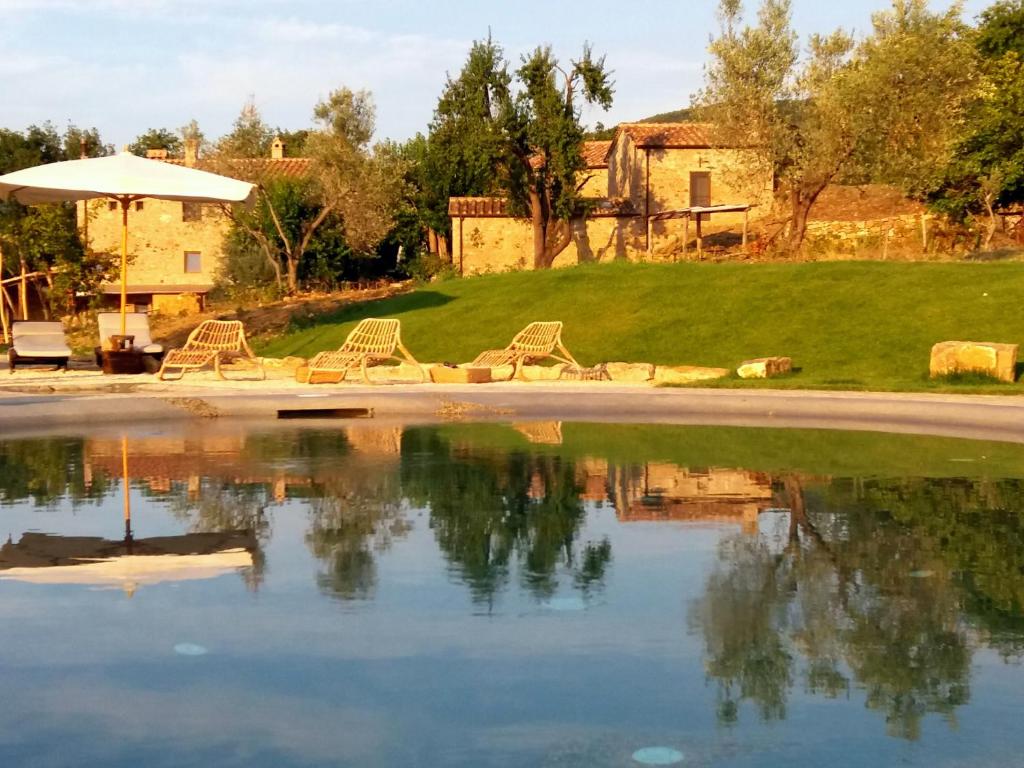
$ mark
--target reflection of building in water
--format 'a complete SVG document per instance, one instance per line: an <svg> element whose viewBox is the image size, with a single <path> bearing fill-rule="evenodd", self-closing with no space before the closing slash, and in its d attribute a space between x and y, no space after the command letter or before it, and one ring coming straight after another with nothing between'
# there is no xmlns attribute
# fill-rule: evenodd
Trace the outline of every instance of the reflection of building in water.
<svg viewBox="0 0 1024 768"><path fill-rule="evenodd" d="M581 496L586 500L612 503L618 519L625 522L644 521L682 521L739 523L747 533L757 532L758 511L773 506L771 478L768 474L735 469L720 469L692 470L668 463L652 463L629 467L609 467L605 461L589 459L577 464L577 481L583 489Z"/></svg>
<svg viewBox="0 0 1024 768"><path fill-rule="evenodd" d="M129 441L129 463L133 482L144 482L152 493L165 494L172 491L172 483L184 483L190 500L198 499L204 478L216 478L236 485L259 484L270 486L273 500L280 502L289 497L289 489L307 488L337 475L339 467L335 464L321 466L286 461L282 467L280 459L288 459L287 452L256 451L244 433L220 434L201 434L185 437L155 437L133 438ZM347 472L360 463L360 457L372 458L376 467L383 456L397 463L401 447L401 427L367 427L359 426L340 430L353 456L343 464ZM121 438L88 438L84 448L84 478L88 487L97 472L116 478L122 474Z"/></svg>

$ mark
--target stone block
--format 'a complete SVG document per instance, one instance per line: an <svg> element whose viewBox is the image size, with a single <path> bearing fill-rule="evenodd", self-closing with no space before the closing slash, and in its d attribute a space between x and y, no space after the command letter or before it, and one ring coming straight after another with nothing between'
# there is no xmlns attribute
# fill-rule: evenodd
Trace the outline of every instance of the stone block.
<svg viewBox="0 0 1024 768"><path fill-rule="evenodd" d="M929 370L931 377L970 372L985 374L1006 382L1014 382L1016 375L1016 365L1019 345L1015 344L987 342L946 341L935 344L931 351Z"/></svg>
<svg viewBox="0 0 1024 768"><path fill-rule="evenodd" d="M739 377L744 379L763 378L768 378L792 372L792 362L790 357L773 356L745 361L736 369Z"/></svg>
<svg viewBox="0 0 1024 768"><path fill-rule="evenodd" d="M605 365L605 370L610 380L614 382L644 382L649 381L654 378L655 372L655 366L648 363L640 363L610 362Z"/></svg>
<svg viewBox="0 0 1024 768"><path fill-rule="evenodd" d="M693 366L656 366L654 380L656 384L687 384L702 381L719 379L728 376L730 371L724 368L713 368Z"/></svg>
<svg viewBox="0 0 1024 768"><path fill-rule="evenodd" d="M512 365L503 365L490 368L491 373L490 374L492 382L501 382L511 380L515 372L515 367Z"/></svg>
<svg viewBox="0 0 1024 768"><path fill-rule="evenodd" d="M491 369L486 367L450 367L442 365L435 365L430 368L430 379L435 383L487 383L491 381Z"/></svg>
<svg viewBox="0 0 1024 768"><path fill-rule="evenodd" d="M524 365L521 370L521 374L522 378L528 381L545 381L558 380L563 370L566 366L563 362L552 366Z"/></svg>

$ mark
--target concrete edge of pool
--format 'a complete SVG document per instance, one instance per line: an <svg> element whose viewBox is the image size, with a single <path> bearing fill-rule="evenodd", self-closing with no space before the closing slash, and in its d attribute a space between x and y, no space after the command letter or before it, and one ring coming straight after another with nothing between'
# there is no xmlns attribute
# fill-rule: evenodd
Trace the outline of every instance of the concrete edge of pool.
<svg viewBox="0 0 1024 768"><path fill-rule="evenodd" d="M183 385L172 390L120 392L18 392L0 389L0 436L167 420L224 418L262 421L306 417L314 421L365 418L408 422L544 420L589 421L835 429L915 434L1024 443L1024 399L1001 396L846 392L802 390L657 389L615 384L509 383L484 385L407 385L322 387L299 392L294 389L237 390Z"/></svg>

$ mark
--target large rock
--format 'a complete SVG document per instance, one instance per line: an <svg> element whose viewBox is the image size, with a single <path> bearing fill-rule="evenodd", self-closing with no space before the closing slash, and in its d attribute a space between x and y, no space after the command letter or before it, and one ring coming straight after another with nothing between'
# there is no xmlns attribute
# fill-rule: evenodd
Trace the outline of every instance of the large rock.
<svg viewBox="0 0 1024 768"><path fill-rule="evenodd" d="M768 378L792 372L792 358L775 356L744 361L737 369L738 376L743 379Z"/></svg>
<svg viewBox="0 0 1024 768"><path fill-rule="evenodd" d="M693 366L656 366L654 380L656 384L687 384L702 381L719 379L729 375L729 369L721 368L712 368Z"/></svg>
<svg viewBox="0 0 1024 768"><path fill-rule="evenodd" d="M648 363L640 363L611 362L605 364L605 370L610 380L614 382L647 382L654 378L655 372L655 366Z"/></svg>
<svg viewBox="0 0 1024 768"><path fill-rule="evenodd" d="M945 341L936 344L932 347L929 368L931 377L970 372L985 374L1006 382L1013 382L1016 377L1016 365L1019 345L1015 344L983 342Z"/></svg>

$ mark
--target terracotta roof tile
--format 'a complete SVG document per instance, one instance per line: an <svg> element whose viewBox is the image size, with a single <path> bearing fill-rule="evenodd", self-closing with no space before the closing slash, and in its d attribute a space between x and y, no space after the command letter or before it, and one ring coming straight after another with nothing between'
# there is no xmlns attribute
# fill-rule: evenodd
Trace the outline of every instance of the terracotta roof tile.
<svg viewBox="0 0 1024 768"><path fill-rule="evenodd" d="M616 137L621 133L626 133L639 148L667 147L680 148L694 147L701 148L712 146L711 127L708 123L623 123L618 126Z"/></svg>
<svg viewBox="0 0 1024 768"><path fill-rule="evenodd" d="M607 156L613 141L607 140L605 141L587 141L583 143L582 150L583 158L588 168L602 168L608 166Z"/></svg>
<svg viewBox="0 0 1024 768"><path fill-rule="evenodd" d="M282 177L296 178L304 176L309 173L311 162L310 158L290 157L284 158L250 158L231 160L230 163L239 169L239 174L252 178L263 180ZM184 165L184 161L180 158L168 158L160 161L176 165ZM196 167L205 170L211 169L201 158Z"/></svg>
<svg viewBox="0 0 1024 768"><path fill-rule="evenodd" d="M494 197L452 197L449 201L449 216L487 217L509 217L507 202L504 198Z"/></svg>

